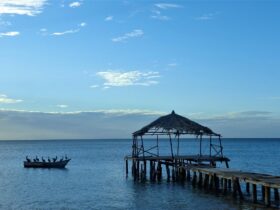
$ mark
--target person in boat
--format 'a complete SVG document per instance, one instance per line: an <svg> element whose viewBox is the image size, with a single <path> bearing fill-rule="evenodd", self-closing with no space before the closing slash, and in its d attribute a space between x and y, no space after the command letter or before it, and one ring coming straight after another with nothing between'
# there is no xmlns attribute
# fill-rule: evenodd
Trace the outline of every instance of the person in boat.
<svg viewBox="0 0 280 210"><path fill-rule="evenodd" d="M39 162L39 159L36 154L36 162Z"/></svg>
<svg viewBox="0 0 280 210"><path fill-rule="evenodd" d="M65 160L68 160L68 158L66 154L65 156Z"/></svg>
<svg viewBox="0 0 280 210"><path fill-rule="evenodd" d="M53 162L56 162L57 160L57 155L54 159L53 157Z"/></svg>
<svg viewBox="0 0 280 210"><path fill-rule="evenodd" d="M60 160L61 163L64 159L63 158L63 155Z"/></svg>
<svg viewBox="0 0 280 210"><path fill-rule="evenodd" d="M26 160L27 162L31 162L31 160L27 157L29 156L26 156Z"/></svg>
<svg viewBox="0 0 280 210"><path fill-rule="evenodd" d="M48 162L51 162L51 160L48 156Z"/></svg>
<svg viewBox="0 0 280 210"><path fill-rule="evenodd" d="M42 162L46 162L44 158L42 157L41 156Z"/></svg>

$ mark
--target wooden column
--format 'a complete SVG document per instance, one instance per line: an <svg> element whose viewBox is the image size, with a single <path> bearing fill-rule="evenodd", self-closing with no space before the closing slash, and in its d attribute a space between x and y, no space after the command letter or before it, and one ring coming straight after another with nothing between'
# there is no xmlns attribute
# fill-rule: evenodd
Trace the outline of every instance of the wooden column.
<svg viewBox="0 0 280 210"><path fill-rule="evenodd" d="M264 202L265 198L265 188L266 187L262 186L262 199Z"/></svg>
<svg viewBox="0 0 280 210"><path fill-rule="evenodd" d="M214 177L215 191L218 192L219 192L219 185L220 185L219 181L219 177L215 174L214 173Z"/></svg>
<svg viewBox="0 0 280 210"><path fill-rule="evenodd" d="M270 194L270 187L267 187L266 185L265 190L265 204L266 206L270 206L271 205Z"/></svg>
<svg viewBox="0 0 280 210"><path fill-rule="evenodd" d="M231 190L232 186L232 180L230 178L228 181L228 189Z"/></svg>
<svg viewBox="0 0 280 210"><path fill-rule="evenodd" d="M279 202L279 192L277 188L274 188L274 198L276 202Z"/></svg>
<svg viewBox="0 0 280 210"><path fill-rule="evenodd" d="M246 190L247 194L250 194L250 183L247 182L246 185Z"/></svg>
<svg viewBox="0 0 280 210"><path fill-rule="evenodd" d="M191 178L190 171L191 170L187 169L187 181L191 181Z"/></svg>
<svg viewBox="0 0 280 210"><path fill-rule="evenodd" d="M157 180L160 181L161 181L162 175L162 170L161 163L159 160L157 167Z"/></svg>
<svg viewBox="0 0 280 210"><path fill-rule="evenodd" d="M192 184L195 188L197 181L197 176L196 172L193 172L193 175Z"/></svg>
<svg viewBox="0 0 280 210"><path fill-rule="evenodd" d="M204 182L203 186L204 184L204 189L208 189L209 187L209 175L207 174L206 173L204 178Z"/></svg>
<svg viewBox="0 0 280 210"><path fill-rule="evenodd" d="M166 162L166 170L167 178L167 182L170 182L170 171L169 166Z"/></svg>
<svg viewBox="0 0 280 210"><path fill-rule="evenodd" d="M223 186L223 193L226 194L227 193L228 181L227 179L224 179Z"/></svg>
<svg viewBox="0 0 280 210"><path fill-rule="evenodd" d="M257 185L256 184L252 184L253 198L253 202L256 203L257 203Z"/></svg>
<svg viewBox="0 0 280 210"><path fill-rule="evenodd" d="M202 173L200 172L199 171L199 175L198 186L201 187L202 187L203 179Z"/></svg>
<svg viewBox="0 0 280 210"><path fill-rule="evenodd" d="M128 177L128 160L127 159L125 160L126 164L126 177Z"/></svg>

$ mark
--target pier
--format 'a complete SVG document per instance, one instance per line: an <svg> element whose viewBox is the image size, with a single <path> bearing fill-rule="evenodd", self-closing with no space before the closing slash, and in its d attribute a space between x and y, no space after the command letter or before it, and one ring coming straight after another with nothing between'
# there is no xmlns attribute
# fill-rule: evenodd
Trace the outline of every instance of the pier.
<svg viewBox="0 0 280 210"><path fill-rule="evenodd" d="M130 167L133 180L142 182L149 180L152 182L161 182L163 178L168 182L187 182L191 183L193 187L197 187L204 190L225 195L230 195L235 199L244 200L250 200L254 203L260 203L266 206L275 206L279 207L279 199L280 177L267 174L248 172L229 168L230 159L223 154L223 148L221 139L221 135L214 132L210 129L186 118L179 115L178 116L173 110L171 114L161 117L139 130L133 133L132 154L124 157L126 168L126 176L128 176ZM198 154L185 154L180 148L180 137L186 135L194 135L198 144ZM163 154L159 146L159 141L169 141L170 155ZM208 141L207 153L202 153L202 141L205 146L205 141ZM149 144L147 144L143 138L149 136ZM150 139L155 136L155 141Z"/></svg>

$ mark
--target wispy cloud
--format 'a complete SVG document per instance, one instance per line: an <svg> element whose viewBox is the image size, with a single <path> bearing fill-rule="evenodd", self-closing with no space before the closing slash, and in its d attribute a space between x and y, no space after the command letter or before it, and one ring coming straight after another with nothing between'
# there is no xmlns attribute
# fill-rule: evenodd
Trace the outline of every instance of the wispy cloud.
<svg viewBox="0 0 280 210"><path fill-rule="evenodd" d="M68 105L62 104L58 104L60 105L55 105L58 107L63 109L64 108L68 108Z"/></svg>
<svg viewBox="0 0 280 210"><path fill-rule="evenodd" d="M84 22L83 22L78 25L81 27L85 27L87 24Z"/></svg>
<svg viewBox="0 0 280 210"><path fill-rule="evenodd" d="M59 139L82 139L89 138L87 139L98 138L130 138L132 132L137 130L144 125L158 117L161 113L157 111L132 109L109 109L111 110L102 109L93 111L59 112L46 112L26 111L22 110L18 111L14 110L0 110L0 126L1 128L0 139ZM13 130L11 133L11 126Z"/></svg>
<svg viewBox="0 0 280 210"><path fill-rule="evenodd" d="M100 77L105 81L103 84L104 87L112 87L133 86L149 86L154 85L159 83L156 79L160 77L159 72L148 72L132 71L122 72L118 71L114 71L108 70L110 71L102 71L97 73L96 75Z"/></svg>
<svg viewBox="0 0 280 210"><path fill-rule="evenodd" d="M20 32L16 31L12 31L8 32L4 32L0 33L0 37L7 36L9 37L16 36L20 35Z"/></svg>
<svg viewBox="0 0 280 210"><path fill-rule="evenodd" d="M23 101L23 100L18 99L14 99L10 98L6 95L4 94L0 94L0 104L10 104L19 103Z"/></svg>
<svg viewBox="0 0 280 210"><path fill-rule="evenodd" d="M112 21L113 20L113 16L108 16L103 20L106 21Z"/></svg>
<svg viewBox="0 0 280 210"><path fill-rule="evenodd" d="M1 0L0 3L0 14L22 15L34 16L42 12L43 6L46 4L47 0Z"/></svg>
<svg viewBox="0 0 280 210"><path fill-rule="evenodd" d="M169 63L168 66L171 67L175 67L179 65L176 63Z"/></svg>
<svg viewBox="0 0 280 210"><path fill-rule="evenodd" d="M100 86L98 85L91 85L90 88L94 88L92 89L97 88Z"/></svg>
<svg viewBox="0 0 280 210"><path fill-rule="evenodd" d="M152 13L151 18L159 20L164 20L162 21L170 20L170 17L166 16L167 15L163 15L162 16L161 11L157 10L154 10L152 11L153 15Z"/></svg>
<svg viewBox="0 0 280 210"><path fill-rule="evenodd" d="M81 2L77 1L75 2L73 2L69 4L69 7L74 8L80 7L81 6Z"/></svg>
<svg viewBox="0 0 280 210"><path fill-rule="evenodd" d="M157 8L162 9L167 9L178 8L182 8L182 6L177 4L165 3L156 3L158 4L154 4Z"/></svg>
<svg viewBox="0 0 280 210"><path fill-rule="evenodd" d="M79 32L81 29L82 28L86 26L87 24L84 22L80 23L78 26L78 28L74 29L72 29L60 32L54 32L49 35L56 36L60 36L68 34L73 34Z"/></svg>
<svg viewBox="0 0 280 210"><path fill-rule="evenodd" d="M178 4L164 3L156 3L158 4L154 4L154 7L157 9L152 10L152 13L151 18L163 21L170 20L171 18L165 15L163 15L161 11L163 10L174 9L182 8L182 6Z"/></svg>
<svg viewBox="0 0 280 210"><path fill-rule="evenodd" d="M123 116L128 115L146 115L159 116L167 114L166 112L157 111L141 109L103 109L99 110L93 111L95 113L101 113L111 115Z"/></svg>
<svg viewBox="0 0 280 210"><path fill-rule="evenodd" d="M127 33L123 35L112 39L113 42L122 42L127 40L128 39L133 38L140 37L144 35L144 32L140 29L136 29L131 32Z"/></svg>
<svg viewBox="0 0 280 210"><path fill-rule="evenodd" d="M61 36L67 34L71 34L76 33L80 31L80 29L70 29L72 30L68 30L61 32L55 32L50 35L57 36Z"/></svg>
<svg viewBox="0 0 280 210"><path fill-rule="evenodd" d="M207 13L209 14L204 14L200 16L195 18L195 20L206 21L214 19L215 14L213 13Z"/></svg>
<svg viewBox="0 0 280 210"><path fill-rule="evenodd" d="M0 26L4 27L11 26L12 25L10 21L8 21L2 20L0 17Z"/></svg>

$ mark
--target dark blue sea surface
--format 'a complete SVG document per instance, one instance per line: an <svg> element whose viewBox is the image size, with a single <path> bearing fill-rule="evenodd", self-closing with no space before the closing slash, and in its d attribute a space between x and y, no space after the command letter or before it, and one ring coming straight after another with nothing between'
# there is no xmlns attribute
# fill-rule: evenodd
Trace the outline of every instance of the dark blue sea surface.
<svg viewBox="0 0 280 210"><path fill-rule="evenodd" d="M126 180L124 156L131 153L131 140L47 140L45 141L0 141L0 209L197 209L263 209L261 205L254 205L249 202L240 202L228 196L217 195L193 188L190 184L170 183L163 181L159 183L134 183L130 175ZM245 170L280 175L280 155L279 151L280 145L280 139L223 139L224 154L231 159L230 167ZM37 155L47 157L61 156L66 154L72 159L64 170L60 169L27 169L23 167L23 161L26 155L33 157ZM194 138L182 140L180 153L198 154L198 143ZM162 140L163 153L168 153L168 141Z"/></svg>

